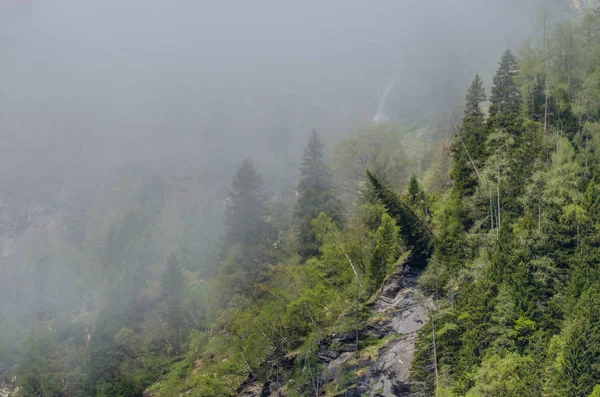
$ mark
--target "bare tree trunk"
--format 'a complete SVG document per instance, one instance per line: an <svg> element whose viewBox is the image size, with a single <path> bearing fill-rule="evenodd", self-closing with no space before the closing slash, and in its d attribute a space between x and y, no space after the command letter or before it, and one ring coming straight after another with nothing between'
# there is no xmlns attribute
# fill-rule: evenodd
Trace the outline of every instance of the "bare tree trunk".
<svg viewBox="0 0 600 397"><path fill-rule="evenodd" d="M356 326L355 330L356 334L356 352L358 355L359 332L358 327L359 329L359 319L360 321L359 312L359 308L360 290L362 287L359 277L355 267L352 262L350 257L346 252L341 243L335 236L334 240L336 244L340 249L346 258L348 262L354 273L357 283L356 309Z"/></svg>
<svg viewBox="0 0 600 397"><path fill-rule="evenodd" d="M548 52L547 29L547 14L548 13L544 12L544 38L545 57L544 62L545 66L544 87L545 98L544 113L544 143L546 154L546 162L549 163L549 154L547 148L548 122L548 86L549 82L548 75L549 75L548 68Z"/></svg>
<svg viewBox="0 0 600 397"><path fill-rule="evenodd" d="M470 162L474 170L481 185L485 184L484 183L484 182L468 150L461 137L457 133L457 137L460 141L464 149L468 156ZM494 228L493 213L492 194L492 190L488 179L487 184L490 197L490 202L491 214L490 218L491 222L491 230L495 229Z"/></svg>
<svg viewBox="0 0 600 397"><path fill-rule="evenodd" d="M538 184L538 231L542 230L541 229L541 188L539 185L539 181Z"/></svg>
<svg viewBox="0 0 600 397"><path fill-rule="evenodd" d="M491 230L495 229L494 228L494 209L492 196L490 191L490 198L489 196L490 204L490 214Z"/></svg>
<svg viewBox="0 0 600 397"><path fill-rule="evenodd" d="M587 180L588 178L588 152L589 135L586 131L585 138L585 160L584 179ZM587 125L587 120L586 123Z"/></svg>
<svg viewBox="0 0 600 397"><path fill-rule="evenodd" d="M179 336L179 345L180 355L183 354L182 345L182 333L181 326L182 325L178 324Z"/></svg>
<svg viewBox="0 0 600 397"><path fill-rule="evenodd" d="M500 173L498 159L498 154L496 154L497 172L497 223L498 231L500 231L501 223L501 213L500 192Z"/></svg>
<svg viewBox="0 0 600 397"><path fill-rule="evenodd" d="M432 335L433 357L434 372L435 378L435 386L436 394L439 389L439 379L438 375L437 356L436 344L435 335L435 328L433 316L431 320L432 328Z"/></svg>

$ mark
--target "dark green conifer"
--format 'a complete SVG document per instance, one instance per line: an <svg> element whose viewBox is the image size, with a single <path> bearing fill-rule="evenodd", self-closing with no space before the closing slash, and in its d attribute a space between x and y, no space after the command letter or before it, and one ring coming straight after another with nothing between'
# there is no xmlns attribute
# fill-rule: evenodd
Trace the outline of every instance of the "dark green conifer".
<svg viewBox="0 0 600 397"><path fill-rule="evenodd" d="M388 266L392 265L397 260L398 254L397 228L393 219L385 212L381 218L381 225L377 231L377 243L371 258L369 269L369 278L371 291L375 290L381 285L387 274Z"/></svg>
<svg viewBox="0 0 600 397"><path fill-rule="evenodd" d="M266 201L264 195L264 186L261 177L251 159L246 159L241 163L236 172L230 189L225 211L225 236L224 247L226 251L230 246L235 244L250 245L255 245L261 242L265 229Z"/></svg>
<svg viewBox="0 0 600 397"><path fill-rule="evenodd" d="M422 221L408 205L401 200L398 194L383 185L377 177L370 171L366 170L367 176L373 187L375 194L384 205L388 213L396 222L400 229L400 235L405 242L408 248L412 250L411 258L416 266L423 267L432 253L433 249L429 233Z"/></svg>
<svg viewBox="0 0 600 397"><path fill-rule="evenodd" d="M324 160L323 143L314 129L301 156L300 179L297 189L298 198L294 210L294 214L298 222L298 233L299 253L303 259L319 254L319 244L311 224L311 220L316 218L322 211L336 222L341 222L342 218L341 211L341 203L336 197L333 191L328 168Z"/></svg>
<svg viewBox="0 0 600 397"><path fill-rule="evenodd" d="M515 82L515 76L517 72L517 61L515 56L511 50L506 50L502 56L499 67L493 79L493 84L490 97L489 118L489 123L491 127L500 128L505 128L510 134L517 134L521 121L520 113L522 102L521 94L519 88Z"/></svg>
<svg viewBox="0 0 600 397"><path fill-rule="evenodd" d="M455 141L452 148L454 159L454 165L452 171L452 175L455 185L455 189L459 192L461 196L468 196L474 193L477 182L477 171L474 167L480 167L484 157L485 149L485 142L487 135L487 129L482 108L482 105L486 98L485 90L482 81L478 75L476 75L467 93L463 120L461 125L457 131Z"/></svg>
<svg viewBox="0 0 600 397"><path fill-rule="evenodd" d="M409 204L414 207L423 200L423 193L417 179L415 175L413 174L409 182L408 191L408 196Z"/></svg>
<svg viewBox="0 0 600 397"><path fill-rule="evenodd" d="M577 397L586 397L592 392L595 385L600 378L600 369L598 362L600 355L600 295L597 285L584 293L576 306L570 323L565 332L565 342L562 353L561 371L559 375L562 395Z"/></svg>

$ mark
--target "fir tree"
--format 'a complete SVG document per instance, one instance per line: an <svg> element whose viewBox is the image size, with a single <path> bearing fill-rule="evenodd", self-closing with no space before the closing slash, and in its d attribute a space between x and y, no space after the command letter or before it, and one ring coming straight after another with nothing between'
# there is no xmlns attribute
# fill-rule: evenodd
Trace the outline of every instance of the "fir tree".
<svg viewBox="0 0 600 397"><path fill-rule="evenodd" d="M377 231L377 243L374 251L372 255L369 270L370 289L373 291L379 287L387 275L388 266L392 265L396 260L398 256L397 228L393 219L387 213L383 213L381 220L381 225Z"/></svg>
<svg viewBox="0 0 600 397"><path fill-rule="evenodd" d="M482 81L478 75L476 75L469 89L466 97L466 101L462 123L457 132L454 144L452 148L454 157L454 165L452 171L452 176L455 184L455 188L461 196L469 196L474 193L477 182L477 171L476 167L480 167L485 154L485 141L487 137L487 129L484 122L484 117L482 105L486 98L485 90Z"/></svg>
<svg viewBox="0 0 600 397"><path fill-rule="evenodd" d="M319 243L311 224L311 220L316 218L322 211L336 222L340 222L342 218L341 213L341 204L333 192L328 168L324 161L323 143L314 129L305 148L301 159L300 176L298 187L298 198L294 210L294 214L298 223L298 233L299 253L303 259L317 255L319 251Z"/></svg>
<svg viewBox="0 0 600 397"><path fill-rule="evenodd" d="M600 356L600 294L596 285L583 294L574 310L570 325L566 329L565 342L562 353L561 371L559 377L563 396L586 397L592 392L596 383L600 378L600 370L598 363Z"/></svg>
<svg viewBox="0 0 600 397"><path fill-rule="evenodd" d="M409 182L408 191L408 201L411 206L415 206L423 200L423 193L417 179L415 175L413 174Z"/></svg>
<svg viewBox="0 0 600 397"><path fill-rule="evenodd" d="M233 244L251 245L255 245L261 242L265 229L266 201L264 195L264 186L261 178L252 160L246 159L241 163L236 172L234 177L227 201L225 212L225 251Z"/></svg>
<svg viewBox="0 0 600 397"><path fill-rule="evenodd" d="M373 187L375 194L384 205L387 211L400 227L400 235L408 247L412 252L411 258L417 266L421 267L425 265L427 260L432 253L433 249L429 233L422 221L418 218L414 211L405 203L400 198L397 194L390 189L384 186L374 174L367 170L366 173Z"/></svg>
<svg viewBox="0 0 600 397"><path fill-rule="evenodd" d="M164 296L167 301L178 301L181 297L181 292L183 284L183 279L182 270L177 257L176 253L171 253L168 258L165 271L163 275Z"/></svg>
<svg viewBox="0 0 600 397"><path fill-rule="evenodd" d="M517 134L521 123L520 116L520 110L522 103L521 94L519 88L515 82L515 76L517 73L517 61L515 56L511 50L506 50L502 56L499 67L496 74L493 79L493 84L491 92L489 112L489 123L491 127L502 128L506 128L510 134Z"/></svg>

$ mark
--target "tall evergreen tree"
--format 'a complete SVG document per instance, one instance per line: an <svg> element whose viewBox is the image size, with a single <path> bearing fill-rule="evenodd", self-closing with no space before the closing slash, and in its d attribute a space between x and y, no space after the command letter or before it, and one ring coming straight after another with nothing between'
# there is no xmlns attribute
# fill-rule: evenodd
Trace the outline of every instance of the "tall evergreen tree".
<svg viewBox="0 0 600 397"><path fill-rule="evenodd" d="M522 103L521 93L515 81L515 77L518 68L516 58L511 50L506 50L502 56L499 67L493 79L493 84L490 97L489 118L490 127L503 128L507 129L509 133L516 134L521 123L520 116L520 110Z"/></svg>
<svg viewBox="0 0 600 397"><path fill-rule="evenodd" d="M314 129L301 156L300 179L297 189L298 197L294 210L294 214L298 222L298 233L299 253L303 259L319 254L319 243L311 225L311 220L323 212L337 222L342 221L341 204L336 197L333 191L328 168L324 161L323 143Z"/></svg>
<svg viewBox="0 0 600 397"><path fill-rule="evenodd" d="M485 150L485 141L487 137L487 132L482 105L486 98L485 90L481 79L477 73L471 84L466 97L466 101L462 123L457 132L454 144L452 148L454 157L454 165L452 171L452 175L455 184L455 188L461 196L468 196L474 193L477 182L477 171L474 167L479 167L484 156Z"/></svg>
<svg viewBox="0 0 600 397"><path fill-rule="evenodd" d="M413 174L409 182L408 191L408 201L411 206L415 206L423 200L423 193L417 179L415 175Z"/></svg>
<svg viewBox="0 0 600 397"><path fill-rule="evenodd" d="M387 213L383 213L381 220L381 225L377 231L377 244L371 258L369 273L370 288L373 291L379 287L387 275L388 266L394 263L398 256L398 252L397 227L393 219Z"/></svg>
<svg viewBox="0 0 600 397"><path fill-rule="evenodd" d="M255 245L261 242L265 229L266 202L264 194L264 186L261 178L252 160L246 159L241 163L236 172L230 189L225 211L225 249L234 244Z"/></svg>
<svg viewBox="0 0 600 397"><path fill-rule="evenodd" d="M582 296L574 310L570 325L565 330L565 342L562 353L561 371L559 377L562 391L564 396L585 397L589 395L600 378L600 370L598 363L600 356L600 295L597 286L591 288Z"/></svg>
<svg viewBox="0 0 600 397"><path fill-rule="evenodd" d="M398 194L383 185L379 179L370 171L366 170L367 176L373 187L375 194L384 205L387 211L400 228L400 235L408 247L412 251L411 260L419 267L425 266L427 260L433 252L433 248L429 232L423 222L408 205L401 200Z"/></svg>

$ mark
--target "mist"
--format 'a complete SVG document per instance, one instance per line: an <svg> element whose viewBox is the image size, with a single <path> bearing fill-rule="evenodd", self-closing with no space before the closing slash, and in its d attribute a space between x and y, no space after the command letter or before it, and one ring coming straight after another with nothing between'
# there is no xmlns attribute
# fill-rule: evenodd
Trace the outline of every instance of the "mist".
<svg viewBox="0 0 600 397"><path fill-rule="evenodd" d="M106 1L102 2L11 0L3 2L0 14L1 89L0 96L3 174L7 177L49 166L66 173L76 165L80 171L107 169L129 163L171 168L177 173L207 166L224 167L250 155L266 162L281 156L296 155L308 132L315 127L327 138L347 135L358 125L370 122L378 107L380 96L390 78L397 78L384 109L390 119L422 122L432 119L443 104L463 95L464 88L475 72L492 70L501 51L518 43L529 33L539 5L536 1L442 1L318 2L237 1L213 2Z"/></svg>
<svg viewBox="0 0 600 397"><path fill-rule="evenodd" d="M49 301L55 311L67 308L78 315L100 307L101 250L119 221L125 223L130 206L149 216L142 223L155 235L135 235L146 244L138 261L152 263L151 274L159 274L169 252L183 250L206 267L215 259L229 184L236 168L244 158L252 158L263 178L269 196L276 197L281 208L289 210L295 190L300 155L313 128L325 141L328 158L333 145L376 122L407 125L434 137L441 122L448 131L453 129L450 115L459 115L468 83L479 72L488 89L501 54L507 47L516 50L534 31L540 8L548 5L560 16L567 4L560 0L455 0L304 1L80 0L0 0L0 323L17 322L20 333L30 317ZM48 279L47 299L43 297L39 285L44 277ZM145 199L155 194L160 205ZM165 206L159 216L152 206Z"/></svg>

